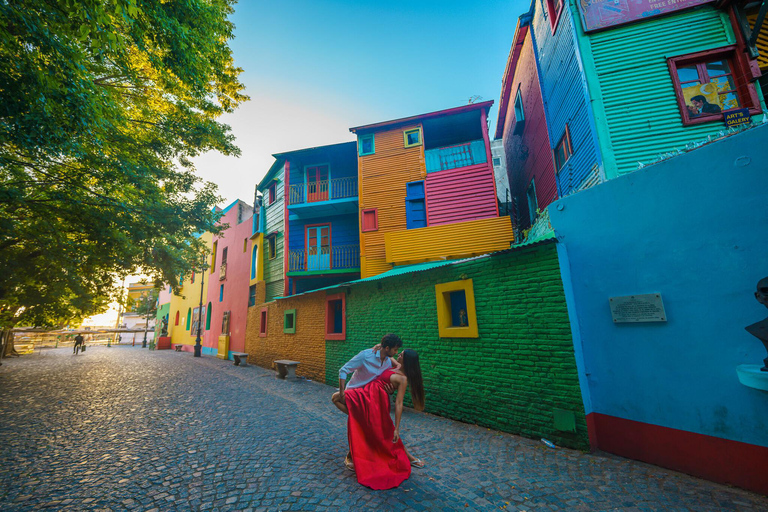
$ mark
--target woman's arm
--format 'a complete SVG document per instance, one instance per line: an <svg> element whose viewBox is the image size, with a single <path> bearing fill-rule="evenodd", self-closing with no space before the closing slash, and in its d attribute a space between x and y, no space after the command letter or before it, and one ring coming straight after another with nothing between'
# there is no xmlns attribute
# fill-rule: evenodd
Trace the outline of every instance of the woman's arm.
<svg viewBox="0 0 768 512"><path fill-rule="evenodd" d="M395 358L390 358L393 370L399 370L401 366L397 361Z"/></svg>
<svg viewBox="0 0 768 512"><path fill-rule="evenodd" d="M397 384L398 389L395 410L395 429L392 443L397 442L400 436L399 429L403 408L404 397L407 386L407 378L402 375L393 375L390 379L393 384Z"/></svg>

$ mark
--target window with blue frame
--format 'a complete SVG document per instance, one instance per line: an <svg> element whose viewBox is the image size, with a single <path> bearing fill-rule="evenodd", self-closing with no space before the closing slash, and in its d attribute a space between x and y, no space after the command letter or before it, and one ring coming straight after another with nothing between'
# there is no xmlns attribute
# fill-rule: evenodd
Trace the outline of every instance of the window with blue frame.
<svg viewBox="0 0 768 512"><path fill-rule="evenodd" d="M371 155L375 153L374 134L369 134L367 135L361 135L359 138L359 156Z"/></svg>
<svg viewBox="0 0 768 512"><path fill-rule="evenodd" d="M223 301L224 293L224 284L220 285L220 292L219 301L221 302Z"/></svg>
<svg viewBox="0 0 768 512"><path fill-rule="evenodd" d="M407 229L413 229L427 226L425 202L424 181L411 182L406 184L406 221Z"/></svg>
<svg viewBox="0 0 768 512"><path fill-rule="evenodd" d="M254 245L252 249L251 275L250 278L253 279L257 278L256 277L258 252L258 246Z"/></svg>

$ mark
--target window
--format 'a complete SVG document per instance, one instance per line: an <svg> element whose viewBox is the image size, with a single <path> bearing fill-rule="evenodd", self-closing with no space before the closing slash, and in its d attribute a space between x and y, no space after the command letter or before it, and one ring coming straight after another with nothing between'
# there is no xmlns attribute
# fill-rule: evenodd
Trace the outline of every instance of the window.
<svg viewBox="0 0 768 512"><path fill-rule="evenodd" d="M249 293L248 306L250 307L255 306L256 302L256 285L251 285L249 288Z"/></svg>
<svg viewBox="0 0 768 512"><path fill-rule="evenodd" d="M175 319L175 323L174 325L178 326L180 321L180 311L177 311L176 314Z"/></svg>
<svg viewBox="0 0 768 512"><path fill-rule="evenodd" d="M751 115L759 114L761 110L754 85L748 81L751 74L746 66L741 65L736 54L736 46L673 58L668 61L684 126L723 119L723 111L740 108L749 108Z"/></svg>
<svg viewBox="0 0 768 512"><path fill-rule="evenodd" d="M532 179L527 189L526 194L529 212L529 217L531 224L535 220L538 214L538 206L536 194L535 187L534 179Z"/></svg>
<svg viewBox="0 0 768 512"><path fill-rule="evenodd" d="M406 183L406 223L407 229L421 228L427 226L427 221L425 205L424 181Z"/></svg>
<svg viewBox="0 0 768 512"><path fill-rule="evenodd" d="M190 330L191 326L191 322L192 312L191 308L188 308L188 311L186 325L186 330Z"/></svg>
<svg viewBox="0 0 768 512"><path fill-rule="evenodd" d="M413 129L407 130L404 131L404 144L405 148L410 147L418 146L422 144L422 136L421 127Z"/></svg>
<svg viewBox="0 0 768 512"><path fill-rule="evenodd" d="M218 240L213 243L212 249L211 262L210 273L213 273L215 269L216 261L217 250L218 244Z"/></svg>
<svg viewBox="0 0 768 512"><path fill-rule="evenodd" d="M219 301L221 302L223 301L224 293L224 284L220 285L220 290Z"/></svg>
<svg viewBox="0 0 768 512"><path fill-rule="evenodd" d="M191 277L191 284L193 284L195 279L195 273L193 270Z"/></svg>
<svg viewBox="0 0 768 512"><path fill-rule="evenodd" d="M254 279L257 277L258 251L258 246L253 245L252 248L252 253L251 270L250 279Z"/></svg>
<svg viewBox="0 0 768 512"><path fill-rule="evenodd" d="M268 257L270 260L276 258L276 236L272 235L267 238L268 253Z"/></svg>
<svg viewBox="0 0 768 512"><path fill-rule="evenodd" d="M226 266L228 253L228 249L226 246L223 250L222 258L221 263L222 266Z"/></svg>
<svg viewBox="0 0 768 512"><path fill-rule="evenodd" d="M268 189L268 205L269 205L273 204L276 200L276 181L272 181L269 186Z"/></svg>
<svg viewBox="0 0 768 512"><path fill-rule="evenodd" d="M378 230L378 225L377 208L361 210L361 231L364 232L374 231Z"/></svg>
<svg viewBox="0 0 768 512"><path fill-rule="evenodd" d="M359 152L359 156L371 155L375 153L374 135L371 134L359 136L358 145Z"/></svg>
<svg viewBox="0 0 768 512"><path fill-rule="evenodd" d="M325 340L346 340L345 293L326 296L326 320L325 325L326 331Z"/></svg>
<svg viewBox="0 0 768 512"><path fill-rule="evenodd" d="M296 333L296 310L294 309L284 311L284 333Z"/></svg>
<svg viewBox="0 0 768 512"><path fill-rule="evenodd" d="M514 105L515 123L513 133L518 135L522 133L524 128L525 122L525 118L521 93L519 86L517 91Z"/></svg>
<svg viewBox="0 0 768 512"><path fill-rule="evenodd" d="M243 253L245 253L247 252L248 238L244 238L243 249Z"/></svg>
<svg viewBox="0 0 768 512"><path fill-rule="evenodd" d="M563 0L546 0L549 22L550 20L551 29L553 34L555 33L559 18L563 8L564 4Z"/></svg>
<svg viewBox="0 0 768 512"><path fill-rule="evenodd" d="M205 328L206 330L210 330L211 318L212 305L210 301L207 306L206 313L206 324Z"/></svg>
<svg viewBox="0 0 768 512"><path fill-rule="evenodd" d="M500 158L497 157L492 159L493 165L494 166L500 166L501 164Z"/></svg>
<svg viewBox="0 0 768 512"><path fill-rule="evenodd" d="M554 150L554 156L555 172L559 173L573 152L568 125L566 123L565 133L557 144Z"/></svg>
<svg viewBox="0 0 768 512"><path fill-rule="evenodd" d="M436 285L435 289L437 306L439 337L470 338L477 338L479 334L476 313L472 278Z"/></svg>
<svg viewBox="0 0 768 512"><path fill-rule="evenodd" d="M267 331L268 309L265 307L261 309L260 314L259 333L259 337L267 337Z"/></svg>

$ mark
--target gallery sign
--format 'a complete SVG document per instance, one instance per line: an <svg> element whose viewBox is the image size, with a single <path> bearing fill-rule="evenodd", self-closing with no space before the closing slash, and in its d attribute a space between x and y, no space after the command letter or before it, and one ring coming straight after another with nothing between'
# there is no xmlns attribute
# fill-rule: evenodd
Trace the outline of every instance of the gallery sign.
<svg viewBox="0 0 768 512"><path fill-rule="evenodd" d="M742 108L738 109L731 110L724 112L724 120L727 127L734 127L752 123L748 108Z"/></svg>
<svg viewBox="0 0 768 512"><path fill-rule="evenodd" d="M585 32L588 32L628 23L646 18L657 16L712 2L714 0L579 0L579 7Z"/></svg>

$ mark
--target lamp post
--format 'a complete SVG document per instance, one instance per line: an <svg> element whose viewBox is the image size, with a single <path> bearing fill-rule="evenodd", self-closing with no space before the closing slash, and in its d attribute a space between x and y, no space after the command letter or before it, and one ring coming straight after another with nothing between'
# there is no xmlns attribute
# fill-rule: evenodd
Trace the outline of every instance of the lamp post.
<svg viewBox="0 0 768 512"><path fill-rule="evenodd" d="M200 299L198 311L198 323L195 343L194 350L194 357L201 357L201 348L202 350L201 342L202 320L203 295L204 285L204 280L206 265L203 265L201 272L201 286Z"/></svg>
<svg viewBox="0 0 768 512"><path fill-rule="evenodd" d="M146 295L147 303L147 308L145 316L145 323L144 336L142 344L142 348L146 348L147 346L147 335L149 316L150 304L150 300L151 292L148 292L147 297Z"/></svg>

